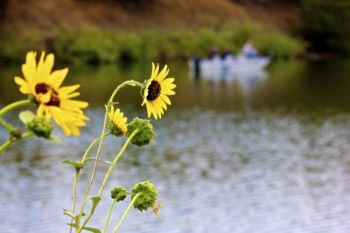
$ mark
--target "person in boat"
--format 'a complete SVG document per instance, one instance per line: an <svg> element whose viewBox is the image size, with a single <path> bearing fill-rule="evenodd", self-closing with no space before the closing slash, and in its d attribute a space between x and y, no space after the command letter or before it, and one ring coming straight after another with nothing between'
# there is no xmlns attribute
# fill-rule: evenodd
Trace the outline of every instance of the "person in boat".
<svg viewBox="0 0 350 233"><path fill-rule="evenodd" d="M260 55L257 50L254 46L254 43L251 41L249 41L245 43L243 47L240 55L245 57L248 58L256 58L260 57Z"/></svg>

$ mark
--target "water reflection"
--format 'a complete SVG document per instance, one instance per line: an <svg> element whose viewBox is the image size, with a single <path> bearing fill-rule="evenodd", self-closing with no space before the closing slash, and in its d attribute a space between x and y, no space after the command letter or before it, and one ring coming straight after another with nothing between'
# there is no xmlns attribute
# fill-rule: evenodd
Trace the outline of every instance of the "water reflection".
<svg viewBox="0 0 350 233"><path fill-rule="evenodd" d="M260 110L274 111L282 109L301 112L314 111L350 111L350 98L349 94L350 82L348 75L350 71L350 61L345 60L319 61L314 62L302 61L276 62L270 65L264 74L253 75L253 80L251 84L250 77L246 78L239 75L233 75L233 77L219 78L214 82L204 78L195 83L189 76L190 71L187 63L170 63L170 75L176 78L177 86L176 90L177 94L173 99L173 110L187 110L196 107L220 111L235 111L246 110L248 104L252 110ZM82 99L89 101L91 107L102 105L118 83L130 78L142 81L148 78L151 68L149 64L143 63L138 65L127 67L123 69L113 66L93 68L81 67L71 67L67 80L67 84L81 83ZM0 70L0 84L1 102L6 103L20 98L12 78L22 73L18 67L7 67ZM139 106L140 99L135 89L125 89L120 97L121 102L130 106Z"/></svg>
<svg viewBox="0 0 350 233"><path fill-rule="evenodd" d="M330 65L310 64L299 62L273 64L268 68L268 77L251 79L234 77L231 81L191 80L188 76L188 70L184 64L173 64L172 75L178 79L177 93L172 105L162 121L155 122L157 140L154 145L142 149L130 147L113 174L106 191L119 184L129 187L140 180L150 180L159 186L160 201L164 206L158 219L150 213L142 214L133 212L122 227L121 232L141 232L198 233L216 231L224 233L249 233L253 232L284 233L349 233L350 175L350 102L348 74L350 70L347 61ZM100 106L108 97L114 84L130 77L141 80L150 69L147 65L128 70L122 70L116 67L106 67L102 69L89 69L72 68L69 83L82 83L82 98L88 100L92 106L86 114L92 119L88 127L83 129L81 138L64 139L65 145L61 146L37 139L20 143L0 158L0 202L1 232L12 233L48 233L67 232L66 219L61 210L70 206L71 181L74 175L72 169L60 163L64 158L78 159L86 145L98 134L104 111ZM140 100L131 89L126 89L123 98L125 111L132 115L145 115L145 111L139 106ZM11 80L0 79L1 100L5 102L18 98ZM123 141L111 138L106 141L105 158L109 161ZM96 226L102 226L108 207L109 202L103 202L92 222ZM113 216L112 226L126 207L123 203ZM84 189L88 177L84 172L79 190ZM10 77L18 71L3 70L3 77ZM97 184L102 183L101 171L97 176ZM4 131L0 131L0 140L6 136ZM64 137L60 131L56 130L57 135ZM244 94L244 84L249 91ZM104 200L110 200L107 192ZM102 164L101 169L108 169Z"/></svg>
<svg viewBox="0 0 350 233"><path fill-rule="evenodd" d="M237 84L239 90L244 97L249 98L254 92L254 90L260 83L269 78L269 74L264 70L249 72L234 72L224 69L219 69L214 72L204 73L200 76L191 70L190 76L194 82L201 82L205 80L213 87L218 86L223 86L227 87L225 90L225 94L230 96L231 90L230 84Z"/></svg>

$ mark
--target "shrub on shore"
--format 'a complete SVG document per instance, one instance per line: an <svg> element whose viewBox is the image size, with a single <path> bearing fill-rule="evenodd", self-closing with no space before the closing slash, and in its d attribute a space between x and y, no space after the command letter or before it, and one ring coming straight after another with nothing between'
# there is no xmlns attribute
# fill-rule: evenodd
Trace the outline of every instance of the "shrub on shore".
<svg viewBox="0 0 350 233"><path fill-rule="evenodd" d="M195 31L191 31L186 29L170 31L150 30L139 32L119 32L89 27L83 28L77 31L67 30L59 30L55 33L49 39L40 34L30 33L26 30L22 31L5 33L0 38L0 58L5 61L16 62L20 61L22 54L29 50L38 50L45 49L56 53L63 63L80 63L94 65L122 62L130 63L138 61L160 59L158 60L186 59L192 56L206 56L210 50L215 49L220 51L227 50L237 54L245 42L252 39L263 55L271 55L275 58L291 58L303 52L305 46L303 42L297 39L277 31L267 31L259 24L250 22L246 22L231 28L224 28L217 30L206 28Z"/></svg>

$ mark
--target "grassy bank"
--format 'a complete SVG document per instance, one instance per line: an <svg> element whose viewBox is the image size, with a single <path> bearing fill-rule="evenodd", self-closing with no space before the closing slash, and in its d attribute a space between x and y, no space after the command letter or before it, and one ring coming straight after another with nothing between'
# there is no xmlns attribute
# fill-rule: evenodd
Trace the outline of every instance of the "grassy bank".
<svg viewBox="0 0 350 233"><path fill-rule="evenodd" d="M7 31L2 33L0 37L0 58L2 62L15 63L22 61L25 53L30 50L40 50L53 51L62 62L67 63L98 64L121 62L134 62L146 60L158 60L185 59L192 56L203 56L207 55L208 51L214 47L220 50L230 50L234 53L238 53L243 44L248 40L253 40L261 53L265 55L272 55L275 59L286 58L291 58L303 53L305 46L304 42L278 31L268 29L257 23L249 21L230 28L213 29L205 28L195 31L178 29L173 31L151 30L136 32L115 31L90 27L85 27L78 30L58 30L50 35L46 35L42 33L37 33L27 30Z"/></svg>

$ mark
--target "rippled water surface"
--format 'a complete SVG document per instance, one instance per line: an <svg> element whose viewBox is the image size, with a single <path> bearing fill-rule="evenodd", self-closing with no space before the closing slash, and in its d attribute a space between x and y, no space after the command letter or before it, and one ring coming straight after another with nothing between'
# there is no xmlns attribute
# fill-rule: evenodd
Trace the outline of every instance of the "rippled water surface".
<svg viewBox="0 0 350 233"><path fill-rule="evenodd" d="M139 180L151 180L159 189L159 201L164 205L158 219L150 212L141 214L133 210L122 227L121 232L140 233L196 233L209 232L234 233L350 233L350 61L319 61L315 62L288 62L272 64L265 73L245 76L224 77L213 80L202 79L196 81L190 78L186 64L173 64L171 74L177 78L177 94L173 99L173 105L161 121L154 122L157 135L155 144L141 149L131 146L115 170L106 190L121 184L129 188ZM60 162L67 158L77 160L91 140L99 135L103 114L101 106L117 83L130 77L142 80L144 73L149 73L149 66L139 65L123 69L108 67L97 69L72 68L67 83L81 83L82 98L90 101L91 107L87 113L91 119L89 126L83 130L80 138L64 138L58 129L54 132L64 139L64 146L37 139L22 142L2 155L0 159L0 201L1 233L47 233L68 232L66 225L67 219L62 213L62 208L70 208L70 196L74 171ZM20 74L19 70L2 68L0 84L1 100L3 104L19 98L12 80L13 74ZM120 99L122 108L131 116L138 115L145 116L136 90L124 89ZM92 225L103 226L109 203L109 195L107 191L92 221ZM107 138L104 152L105 159L111 160L113 155L120 148L122 141L115 138ZM118 204L112 218L111 229L126 207L124 203ZM87 173L83 173L79 187L80 197L88 179ZM97 177L97 184L101 183L107 165L102 165ZM7 136L4 131L0 131L0 140Z"/></svg>

